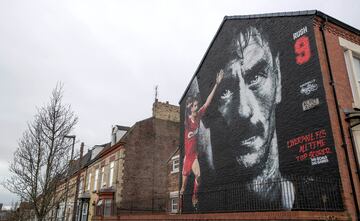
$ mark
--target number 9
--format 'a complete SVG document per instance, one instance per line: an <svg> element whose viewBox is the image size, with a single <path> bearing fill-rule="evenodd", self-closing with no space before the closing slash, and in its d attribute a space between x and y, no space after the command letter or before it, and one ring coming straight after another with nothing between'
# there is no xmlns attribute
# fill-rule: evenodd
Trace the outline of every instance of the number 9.
<svg viewBox="0 0 360 221"><path fill-rule="evenodd" d="M301 65L309 61L311 54L309 43L309 39L307 36L303 36L296 40L294 47L295 52L297 56L296 57L296 63L300 65Z"/></svg>

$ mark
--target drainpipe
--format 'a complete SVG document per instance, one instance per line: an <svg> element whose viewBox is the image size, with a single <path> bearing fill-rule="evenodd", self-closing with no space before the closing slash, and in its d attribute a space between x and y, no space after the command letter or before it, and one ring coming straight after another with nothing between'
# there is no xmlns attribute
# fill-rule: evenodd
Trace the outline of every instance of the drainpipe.
<svg viewBox="0 0 360 221"><path fill-rule="evenodd" d="M329 72L330 78L330 84L332 88L334 98L336 107L336 111L339 125L340 127L340 131L342 139L342 143L341 145L344 149L346 160L347 170L348 168L349 173L350 181L352 192L352 194L354 201L356 212L356 216L359 220L359 211L357 197L354 185L354 182L351 168L349 158L347 147L345 134L342 122L340 109L337 96L332 70L329 57L324 28L327 22L327 17L325 17L325 21L321 23L320 30L321 30L324 47L325 52L326 56L326 60Z"/></svg>

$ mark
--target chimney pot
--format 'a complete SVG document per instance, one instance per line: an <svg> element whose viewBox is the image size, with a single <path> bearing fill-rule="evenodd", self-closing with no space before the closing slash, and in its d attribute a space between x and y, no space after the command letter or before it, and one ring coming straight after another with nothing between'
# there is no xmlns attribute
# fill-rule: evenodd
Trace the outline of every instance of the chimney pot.
<svg viewBox="0 0 360 221"><path fill-rule="evenodd" d="M82 142L80 148L80 160L83 156L84 144L84 142Z"/></svg>

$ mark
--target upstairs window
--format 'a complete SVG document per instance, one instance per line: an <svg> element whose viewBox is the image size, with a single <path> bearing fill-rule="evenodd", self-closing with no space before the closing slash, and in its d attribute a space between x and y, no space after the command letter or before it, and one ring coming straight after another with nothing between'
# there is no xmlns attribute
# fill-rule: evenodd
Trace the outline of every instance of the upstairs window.
<svg viewBox="0 0 360 221"><path fill-rule="evenodd" d="M360 87L360 58L358 57L353 56L354 70L354 74L355 72L357 82L359 87Z"/></svg>
<svg viewBox="0 0 360 221"><path fill-rule="evenodd" d="M113 161L111 161L110 164L109 179L109 187L113 186L113 182L114 170L114 166L115 162Z"/></svg>
<svg viewBox="0 0 360 221"><path fill-rule="evenodd" d="M78 196L80 196L83 192L83 187L84 181L83 183L83 178L81 178L79 183Z"/></svg>
<svg viewBox="0 0 360 221"><path fill-rule="evenodd" d="M177 156L172 157L172 168L171 173L175 173L179 172L179 155L175 155Z"/></svg>
<svg viewBox="0 0 360 221"><path fill-rule="evenodd" d="M91 179L92 175L90 172L88 176L87 187L87 191L90 191L91 186L90 188L91 184Z"/></svg>
<svg viewBox="0 0 360 221"><path fill-rule="evenodd" d="M97 189L98 183L99 173L99 169L96 169L95 172L94 189L95 192Z"/></svg>
<svg viewBox="0 0 360 221"><path fill-rule="evenodd" d="M358 45L342 38L339 38L339 43L344 49L344 55L346 64L347 72L348 70L349 79L354 100L353 107L360 108L360 45Z"/></svg>
<svg viewBox="0 0 360 221"><path fill-rule="evenodd" d="M101 170L101 184L100 188L101 188L105 187L106 183L105 182L105 167L102 167Z"/></svg>

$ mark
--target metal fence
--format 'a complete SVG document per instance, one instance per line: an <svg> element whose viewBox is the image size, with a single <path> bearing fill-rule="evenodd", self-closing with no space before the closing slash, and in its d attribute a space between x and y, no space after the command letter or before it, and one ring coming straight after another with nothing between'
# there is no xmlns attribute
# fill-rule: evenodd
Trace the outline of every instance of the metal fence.
<svg viewBox="0 0 360 221"><path fill-rule="evenodd" d="M338 179L310 177L291 177L286 179L282 178L266 182L256 182L251 184L233 183L212 188L201 186L198 196L198 203L194 206L192 202L192 188L188 188L190 192L185 192L180 198L176 205L182 213L197 213L220 212L244 212L269 211L344 211L341 192L341 186ZM104 200L103 204L95 206L95 214L101 216L115 216L123 214L136 213L169 213L174 209L171 204L172 202L169 197L146 199L140 195L137 200L127 201L122 201L121 204L116 205L114 201L107 204Z"/></svg>
<svg viewBox="0 0 360 221"><path fill-rule="evenodd" d="M198 203L194 205L192 199L194 194L190 193L185 193L181 199L182 213L203 212L226 212L235 211L240 212L263 211L297 210L314 211L339 211L343 210L343 206L341 192L341 186L338 180L324 178L308 177L292 177L285 179L283 178L265 182L255 182L250 184L234 183L215 188L203 188L198 194Z"/></svg>

